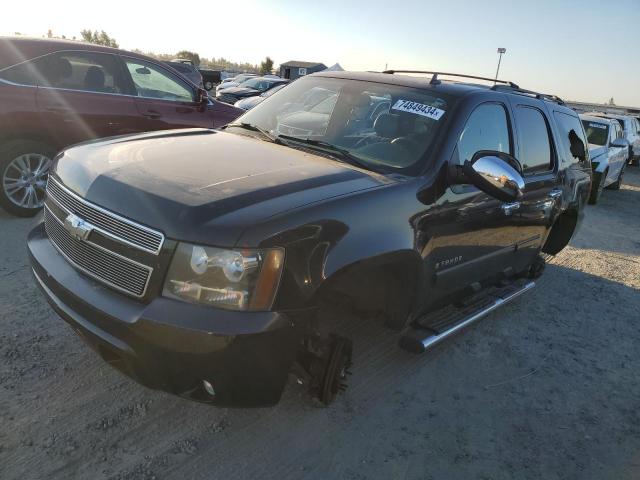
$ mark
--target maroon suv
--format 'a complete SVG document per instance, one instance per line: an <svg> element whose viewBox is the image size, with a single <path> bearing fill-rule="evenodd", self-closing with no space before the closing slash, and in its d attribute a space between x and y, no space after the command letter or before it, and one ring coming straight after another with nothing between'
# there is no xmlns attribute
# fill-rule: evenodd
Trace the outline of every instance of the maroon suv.
<svg viewBox="0 0 640 480"><path fill-rule="evenodd" d="M0 37L0 204L12 213L23 216L33 215L42 207L47 174L51 161L57 152L66 146L90 139L155 130L191 127L217 128L238 117L242 110L209 98L206 92L163 64L145 56L120 50L72 41Z"/></svg>

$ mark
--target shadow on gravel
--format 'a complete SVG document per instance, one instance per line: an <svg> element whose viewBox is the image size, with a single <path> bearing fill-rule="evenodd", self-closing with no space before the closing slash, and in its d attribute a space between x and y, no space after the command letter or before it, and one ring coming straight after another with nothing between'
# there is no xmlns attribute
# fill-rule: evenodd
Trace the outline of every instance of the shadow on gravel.
<svg viewBox="0 0 640 480"><path fill-rule="evenodd" d="M640 477L640 414L638 410L640 362L638 316L640 297L636 289L557 264L551 264L536 289L430 353L418 357L396 348L397 336L370 321L353 319L349 330L356 332L354 372L348 391L329 408L320 407L292 380L280 404L274 408L250 410L217 409L144 389L101 362L37 297L0 318L0 478L106 478L123 479L174 478L275 479L296 478L537 479L541 478L628 479ZM4 306L12 300L3 296Z"/></svg>
<svg viewBox="0 0 640 480"><path fill-rule="evenodd" d="M629 167L624 178L625 182L620 190L605 190L597 205L588 205L585 212L585 219L577 237L572 240L572 245L579 248L594 249L626 255L640 256L640 169Z"/></svg>

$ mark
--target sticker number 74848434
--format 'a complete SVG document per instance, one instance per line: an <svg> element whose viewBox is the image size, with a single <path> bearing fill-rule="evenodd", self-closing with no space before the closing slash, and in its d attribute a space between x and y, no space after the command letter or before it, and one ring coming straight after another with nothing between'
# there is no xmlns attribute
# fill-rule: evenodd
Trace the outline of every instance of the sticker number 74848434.
<svg viewBox="0 0 640 480"><path fill-rule="evenodd" d="M392 109L416 114L430 118L435 120L439 120L445 112L445 111L438 108L432 106L411 101L399 99L393 106Z"/></svg>

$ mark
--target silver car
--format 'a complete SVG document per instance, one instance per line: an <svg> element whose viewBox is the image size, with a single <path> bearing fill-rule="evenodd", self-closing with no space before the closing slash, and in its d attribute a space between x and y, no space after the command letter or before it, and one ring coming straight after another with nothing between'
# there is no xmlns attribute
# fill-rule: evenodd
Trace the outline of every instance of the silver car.
<svg viewBox="0 0 640 480"><path fill-rule="evenodd" d="M624 137L623 131L617 120L598 116L580 114L589 144L589 152L592 164L593 174L593 179L589 203L596 204L604 188L617 190L621 186L625 168L629 155L629 143Z"/></svg>
<svg viewBox="0 0 640 480"><path fill-rule="evenodd" d="M596 113L594 115L617 120L623 130L624 137L629 141L630 145L629 156L629 160L632 165L636 166L640 165L640 123L637 118L628 115L610 114L604 114Z"/></svg>

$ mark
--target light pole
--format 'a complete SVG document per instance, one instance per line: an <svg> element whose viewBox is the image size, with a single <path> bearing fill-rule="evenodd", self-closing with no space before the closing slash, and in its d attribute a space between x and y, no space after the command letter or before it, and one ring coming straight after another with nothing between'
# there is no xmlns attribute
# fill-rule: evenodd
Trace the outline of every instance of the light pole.
<svg viewBox="0 0 640 480"><path fill-rule="evenodd" d="M503 54L506 53L506 48L499 48L498 47L497 52L499 55L499 59L496 72L495 80L497 81L501 60Z"/></svg>

